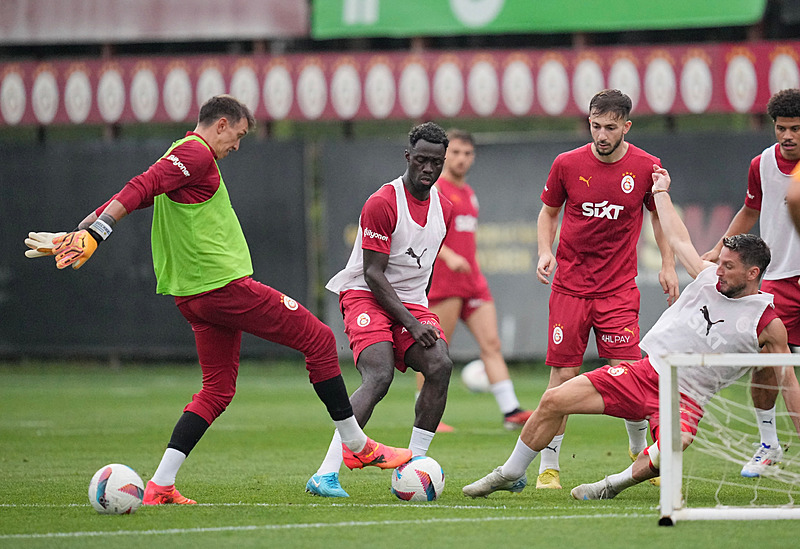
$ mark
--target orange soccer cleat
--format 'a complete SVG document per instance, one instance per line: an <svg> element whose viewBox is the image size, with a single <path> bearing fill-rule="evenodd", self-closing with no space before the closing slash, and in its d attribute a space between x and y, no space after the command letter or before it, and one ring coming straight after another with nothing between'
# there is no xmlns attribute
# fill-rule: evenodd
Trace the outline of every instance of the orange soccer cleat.
<svg viewBox="0 0 800 549"><path fill-rule="evenodd" d="M166 486L161 486L149 481L146 486L143 499L143 505L150 505L177 504L196 504L196 501L185 497L181 495L174 485Z"/></svg>
<svg viewBox="0 0 800 549"><path fill-rule="evenodd" d="M368 438L366 445L360 453L355 453L350 450L343 443L343 460L345 465L350 469L360 469L366 466L374 466L384 469L392 469L410 460L413 454L410 449L390 447L372 440Z"/></svg>
<svg viewBox="0 0 800 549"><path fill-rule="evenodd" d="M518 409L510 414L509 414L504 417L504 427L508 430L512 430L521 429L532 414L532 411Z"/></svg>

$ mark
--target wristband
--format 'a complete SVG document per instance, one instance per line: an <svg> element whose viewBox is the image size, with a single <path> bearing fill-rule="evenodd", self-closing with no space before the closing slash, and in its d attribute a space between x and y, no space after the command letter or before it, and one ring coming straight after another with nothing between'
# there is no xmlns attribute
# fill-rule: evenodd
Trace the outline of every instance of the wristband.
<svg viewBox="0 0 800 549"><path fill-rule="evenodd" d="M99 242L107 239L113 231L113 227L116 222L111 215L103 213L94 222L90 224L87 230L91 231L93 237L100 237L95 239Z"/></svg>
<svg viewBox="0 0 800 549"><path fill-rule="evenodd" d="M668 189L655 189L657 190L652 190L652 192L651 194L655 195L655 194L663 192L668 192Z"/></svg>

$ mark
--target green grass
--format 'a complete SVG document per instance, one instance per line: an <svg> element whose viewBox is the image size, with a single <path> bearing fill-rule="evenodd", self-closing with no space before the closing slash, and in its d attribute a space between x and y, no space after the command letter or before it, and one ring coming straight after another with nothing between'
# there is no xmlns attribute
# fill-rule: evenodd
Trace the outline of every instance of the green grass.
<svg viewBox="0 0 800 549"><path fill-rule="evenodd" d="M179 490L202 505L141 508L132 516L101 516L94 512L85 495L90 477L99 467L112 462L126 463L147 480L156 468L175 421L200 382L199 368L182 365L126 365L115 370L95 365L25 363L0 366L0 547L148 547L156 545L187 547L353 547L365 545L407 547L531 547L708 547L757 545L768 539L771 546L795 546L799 529L792 521L683 522L672 528L657 527L658 490L648 484L633 487L612 501L580 502L570 499L568 489L627 467L627 440L621 420L604 417L571 417L561 457L563 491L525 490L522 494L498 493L486 499L466 499L459 489L505 461L518 435L504 430L492 395L468 393L454 375L445 420L456 427L456 433L437 435L429 454L441 463L447 475L447 490L437 502L416 505L398 501L389 492L390 472L373 469L340 472L343 485L352 497L332 500L305 495L304 484L315 471L329 444L333 426L312 390L301 363L268 364L248 361L241 366L238 393L231 406L213 425L182 468L178 481ZM414 378L398 374L388 396L378 407L366 431L377 440L396 445L407 444L413 417ZM533 408L548 379L545 367L517 366L512 371L520 401ZM692 493L693 504L714 505L713 488ZM346 381L351 392L359 383L354 368L345 366ZM535 477L538 460L528 472ZM753 495L741 494L743 504Z"/></svg>

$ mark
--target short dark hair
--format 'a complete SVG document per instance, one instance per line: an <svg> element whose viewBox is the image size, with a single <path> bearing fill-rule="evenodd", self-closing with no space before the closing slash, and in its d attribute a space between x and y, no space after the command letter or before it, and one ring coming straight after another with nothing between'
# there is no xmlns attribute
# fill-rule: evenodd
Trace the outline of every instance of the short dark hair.
<svg viewBox="0 0 800 549"><path fill-rule="evenodd" d="M449 140L444 129L437 124L429 121L416 126L411 129L408 135L409 139L409 143L412 148L415 146L418 141L423 140L435 144L443 144L446 151L449 144Z"/></svg>
<svg viewBox="0 0 800 549"><path fill-rule="evenodd" d="M475 145L474 136L468 131L456 128L451 128L446 131L448 140L458 140L466 142L473 146Z"/></svg>
<svg viewBox="0 0 800 549"><path fill-rule="evenodd" d="M800 90L792 88L782 90L774 94L769 100L767 106L767 112L774 122L779 117L784 117L791 118L800 117Z"/></svg>
<svg viewBox="0 0 800 549"><path fill-rule="evenodd" d="M632 102L629 96L617 89L606 89L599 92L592 97L589 106L589 113L593 116L602 115L608 113L616 115L617 117L627 121L632 109Z"/></svg>
<svg viewBox="0 0 800 549"><path fill-rule="evenodd" d="M221 118L226 117L231 124L235 124L244 118L248 121L248 131L252 130L255 126L255 120L249 108L243 103L237 99L227 94L213 96L201 106L198 118L199 125L206 127L212 124Z"/></svg>
<svg viewBox="0 0 800 549"><path fill-rule="evenodd" d="M755 266L760 269L759 280L760 280L771 260L771 253L767 244L758 236L751 234L739 234L723 238L723 245L730 250L738 253L743 263L748 267Z"/></svg>

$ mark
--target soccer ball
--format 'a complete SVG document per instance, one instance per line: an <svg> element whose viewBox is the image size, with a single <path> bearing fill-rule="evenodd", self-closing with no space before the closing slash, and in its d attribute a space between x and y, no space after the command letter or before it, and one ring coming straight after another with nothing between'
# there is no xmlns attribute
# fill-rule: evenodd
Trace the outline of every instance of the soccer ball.
<svg viewBox="0 0 800 549"><path fill-rule="evenodd" d="M443 491L445 486L445 476L442 468L433 458L425 456L415 456L409 461L397 467L392 473L391 492L398 498L405 501L432 501L437 499Z"/></svg>
<svg viewBox="0 0 800 549"><path fill-rule="evenodd" d="M476 359L465 365L461 373L462 382L470 391L480 393L488 392L490 388L489 380L485 370L485 366L482 360Z"/></svg>
<svg viewBox="0 0 800 549"><path fill-rule="evenodd" d="M133 514L142 503L144 492L144 485L142 480L136 472L128 466L119 464L110 464L103 467L95 473L90 482L88 490L89 501L97 512L103 514Z"/></svg>

